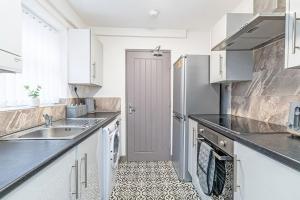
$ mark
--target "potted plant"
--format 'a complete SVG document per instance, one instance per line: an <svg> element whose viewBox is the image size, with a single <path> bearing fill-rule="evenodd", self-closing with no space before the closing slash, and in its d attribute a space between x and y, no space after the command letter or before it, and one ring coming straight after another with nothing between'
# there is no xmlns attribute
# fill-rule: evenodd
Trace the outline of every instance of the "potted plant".
<svg viewBox="0 0 300 200"><path fill-rule="evenodd" d="M40 99L39 99L41 88L42 90L41 86L38 85L36 88L32 89L27 85L26 85L23 87L27 90L28 94L28 95L31 99L31 106L32 106L36 107L40 105Z"/></svg>

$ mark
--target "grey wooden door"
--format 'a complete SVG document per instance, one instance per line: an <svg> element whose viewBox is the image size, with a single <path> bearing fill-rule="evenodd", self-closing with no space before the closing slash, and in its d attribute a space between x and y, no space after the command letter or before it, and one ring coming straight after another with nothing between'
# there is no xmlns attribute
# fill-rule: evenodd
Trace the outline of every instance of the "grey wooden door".
<svg viewBox="0 0 300 200"><path fill-rule="evenodd" d="M151 51L127 50L126 53L126 90L127 134L127 157L129 161L145 161L166 160L170 160L170 139L171 141L170 126L171 115L170 106L170 74L171 64L169 51L164 51L162 57L154 57Z"/></svg>

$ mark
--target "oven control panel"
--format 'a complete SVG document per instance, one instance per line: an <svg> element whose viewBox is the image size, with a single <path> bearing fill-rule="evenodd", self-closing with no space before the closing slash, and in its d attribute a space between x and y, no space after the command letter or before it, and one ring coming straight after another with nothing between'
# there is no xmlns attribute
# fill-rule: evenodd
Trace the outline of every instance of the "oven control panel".
<svg viewBox="0 0 300 200"><path fill-rule="evenodd" d="M200 124L198 124L198 137L203 137L206 141L211 143L216 147L217 147L222 150L226 153L232 156L233 156L234 152L234 141L226 137L221 134L214 131Z"/></svg>

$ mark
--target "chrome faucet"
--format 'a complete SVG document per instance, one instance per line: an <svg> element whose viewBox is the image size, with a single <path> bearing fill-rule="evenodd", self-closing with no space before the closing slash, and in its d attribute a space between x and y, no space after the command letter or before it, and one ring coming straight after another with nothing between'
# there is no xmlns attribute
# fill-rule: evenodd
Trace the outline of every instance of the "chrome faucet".
<svg viewBox="0 0 300 200"><path fill-rule="evenodd" d="M52 126L53 116L51 116L47 114L43 114L43 115L45 122L45 127L48 127Z"/></svg>

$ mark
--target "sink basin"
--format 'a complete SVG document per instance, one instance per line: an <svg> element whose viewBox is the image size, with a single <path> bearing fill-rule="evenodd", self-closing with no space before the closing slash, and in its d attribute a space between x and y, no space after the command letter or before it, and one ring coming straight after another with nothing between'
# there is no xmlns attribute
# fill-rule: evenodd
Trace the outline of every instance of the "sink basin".
<svg viewBox="0 0 300 200"><path fill-rule="evenodd" d="M86 130L85 128L79 127L53 127L49 128L41 128L19 135L13 135L2 138L2 140L55 140L72 139L78 136Z"/></svg>
<svg viewBox="0 0 300 200"><path fill-rule="evenodd" d="M107 118L68 118L66 119L65 119L53 122L53 126L49 127L42 126L11 134L11 135L0 137L0 140L63 140L72 139L78 136L84 132L85 130L98 124L102 121L106 119Z"/></svg>

